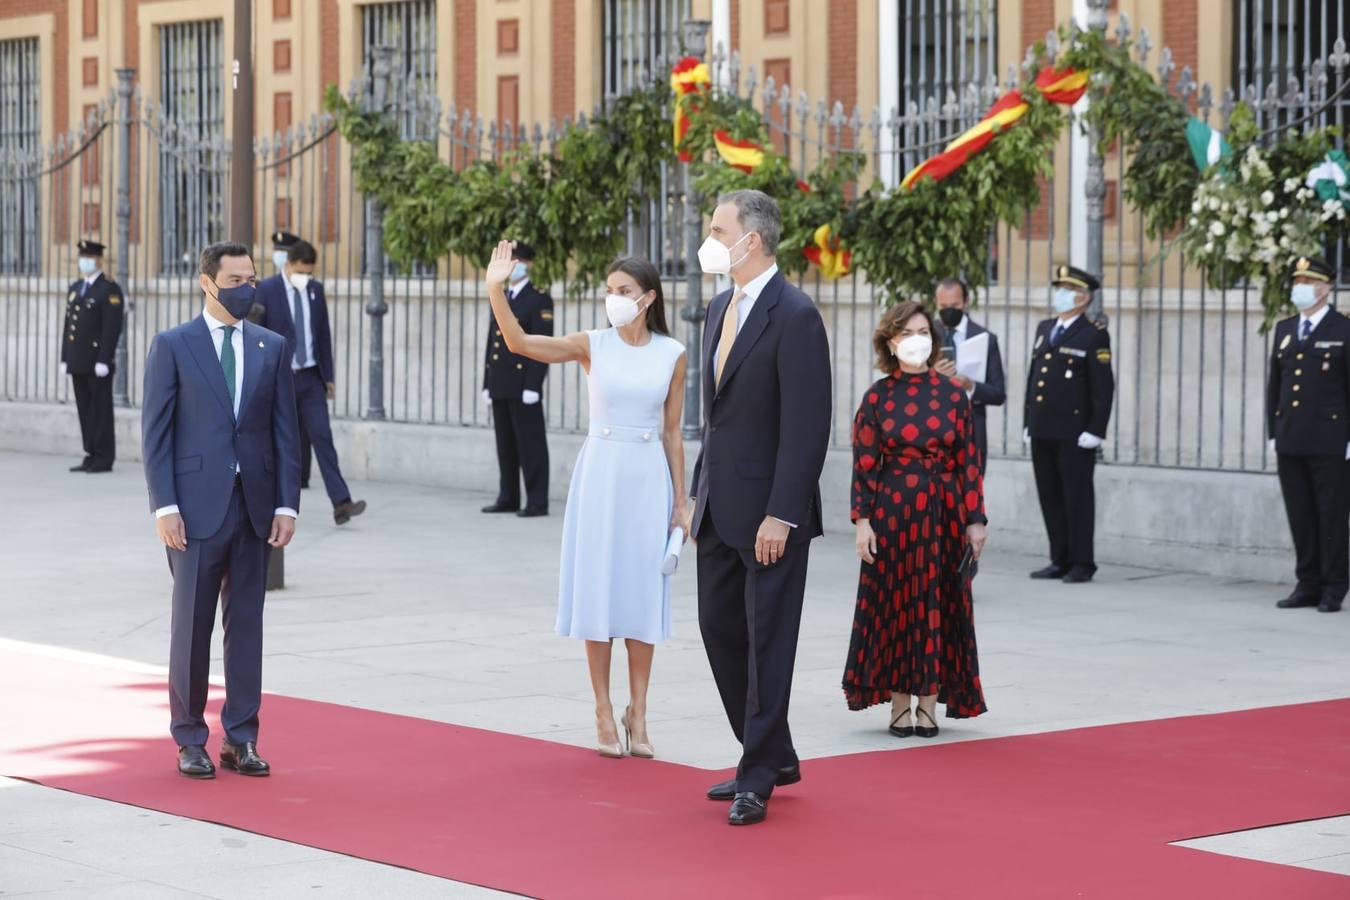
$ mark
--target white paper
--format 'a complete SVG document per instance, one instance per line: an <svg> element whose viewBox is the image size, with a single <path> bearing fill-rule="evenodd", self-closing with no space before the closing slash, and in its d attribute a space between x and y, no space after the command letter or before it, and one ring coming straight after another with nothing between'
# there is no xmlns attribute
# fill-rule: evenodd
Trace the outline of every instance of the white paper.
<svg viewBox="0 0 1350 900"><path fill-rule="evenodd" d="M975 383L984 383L986 375L989 341L987 332L963 340L957 347L956 369L958 373L965 376Z"/></svg>
<svg viewBox="0 0 1350 900"><path fill-rule="evenodd" d="M666 549L662 567L662 574L668 576L676 572L684 543L684 531L677 526L670 535Z"/></svg>

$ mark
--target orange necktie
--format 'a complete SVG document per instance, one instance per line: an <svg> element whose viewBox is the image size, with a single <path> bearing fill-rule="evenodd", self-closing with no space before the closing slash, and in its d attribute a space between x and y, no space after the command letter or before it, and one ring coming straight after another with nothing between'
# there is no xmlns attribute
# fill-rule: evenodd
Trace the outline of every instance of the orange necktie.
<svg viewBox="0 0 1350 900"><path fill-rule="evenodd" d="M720 387L721 379L738 331L738 304L745 296L743 291L737 288L731 299L723 322L718 346L715 372L716 382Z"/></svg>

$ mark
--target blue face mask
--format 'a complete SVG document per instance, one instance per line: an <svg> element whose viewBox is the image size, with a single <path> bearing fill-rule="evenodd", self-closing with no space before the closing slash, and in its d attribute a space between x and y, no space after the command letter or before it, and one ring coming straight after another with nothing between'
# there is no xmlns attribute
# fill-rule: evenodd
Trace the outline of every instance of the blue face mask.
<svg viewBox="0 0 1350 900"><path fill-rule="evenodd" d="M1293 285L1290 299L1295 307L1301 311L1309 309L1317 303L1316 292L1315 286L1310 284L1302 283Z"/></svg>
<svg viewBox="0 0 1350 900"><path fill-rule="evenodd" d="M1061 315L1065 314L1073 310L1078 304L1078 293L1068 288L1058 288L1054 291L1053 298L1053 307L1056 312Z"/></svg>
<svg viewBox="0 0 1350 900"><path fill-rule="evenodd" d="M80 257L77 262L78 268L81 274L87 277L95 272L97 268L95 259L87 257Z"/></svg>
<svg viewBox="0 0 1350 900"><path fill-rule="evenodd" d="M220 288L217 283L218 290L217 299L233 319L240 320L246 318L253 306L255 295L255 285L246 283L230 288Z"/></svg>
<svg viewBox="0 0 1350 900"><path fill-rule="evenodd" d="M514 283L518 282L528 277L528 267L524 261L517 261L510 275L510 281Z"/></svg>

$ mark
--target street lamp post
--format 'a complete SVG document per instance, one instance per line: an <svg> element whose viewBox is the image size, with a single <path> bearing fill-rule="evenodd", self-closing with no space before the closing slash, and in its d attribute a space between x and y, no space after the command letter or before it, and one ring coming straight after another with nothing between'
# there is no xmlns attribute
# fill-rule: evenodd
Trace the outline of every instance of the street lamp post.
<svg viewBox="0 0 1350 900"><path fill-rule="evenodd" d="M703 278L697 255L703 229L702 225L701 198L694 189L689 164L682 166L685 261L686 297L680 316L688 325L688 354L685 384L685 419L682 436L688 440L698 439L702 432L702 362L701 357L702 329L706 314L702 299ZM685 53L702 60L706 53L706 39L712 23L708 20L690 19L683 23L683 48Z"/></svg>

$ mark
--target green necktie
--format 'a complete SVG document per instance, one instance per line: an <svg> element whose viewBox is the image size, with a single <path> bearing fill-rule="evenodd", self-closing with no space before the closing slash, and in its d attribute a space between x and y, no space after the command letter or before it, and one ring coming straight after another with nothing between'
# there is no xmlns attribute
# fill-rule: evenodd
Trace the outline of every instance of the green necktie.
<svg viewBox="0 0 1350 900"><path fill-rule="evenodd" d="M236 363L235 354L232 342L232 335L235 330L235 326L224 326L222 329L224 337L222 343L220 359L231 404L232 413L235 401L236 379L235 367Z"/></svg>

